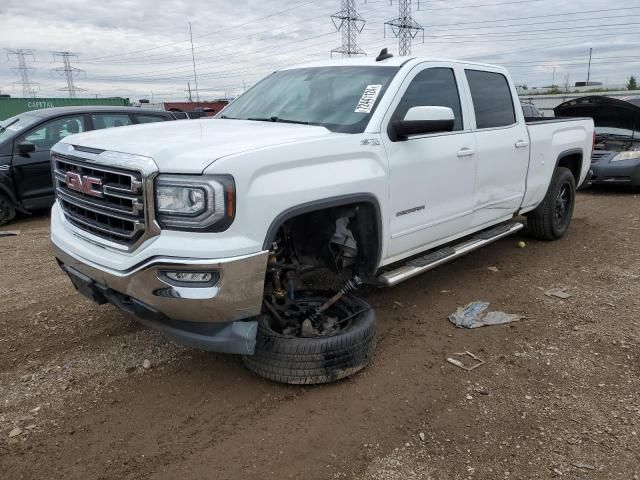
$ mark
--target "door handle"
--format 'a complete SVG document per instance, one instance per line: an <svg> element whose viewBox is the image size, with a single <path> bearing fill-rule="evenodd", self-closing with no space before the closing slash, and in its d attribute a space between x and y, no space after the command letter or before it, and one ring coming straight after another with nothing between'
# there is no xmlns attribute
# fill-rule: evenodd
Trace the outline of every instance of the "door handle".
<svg viewBox="0 0 640 480"><path fill-rule="evenodd" d="M529 146L529 142L525 140L520 140L515 143L515 148L524 148Z"/></svg>
<svg viewBox="0 0 640 480"><path fill-rule="evenodd" d="M464 148L459 151L458 150L457 156L460 157L466 157L475 155L475 151L469 148Z"/></svg>

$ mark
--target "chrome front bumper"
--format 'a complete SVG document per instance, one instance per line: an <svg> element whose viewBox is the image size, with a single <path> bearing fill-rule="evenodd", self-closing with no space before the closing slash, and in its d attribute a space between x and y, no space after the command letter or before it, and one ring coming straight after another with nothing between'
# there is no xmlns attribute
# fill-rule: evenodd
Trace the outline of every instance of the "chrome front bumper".
<svg viewBox="0 0 640 480"><path fill-rule="evenodd" d="M76 273L88 278L105 291L112 291L125 299L129 298L150 308L171 320L191 322L224 323L245 319L259 315L261 310L265 275L268 255L267 250L256 254L222 259L153 258L127 271L114 271L77 258L65 252L53 243L55 255L63 269L71 276ZM198 271L217 272L219 276L218 282L211 286L199 287L173 285L160 277L159 272L168 271Z"/></svg>

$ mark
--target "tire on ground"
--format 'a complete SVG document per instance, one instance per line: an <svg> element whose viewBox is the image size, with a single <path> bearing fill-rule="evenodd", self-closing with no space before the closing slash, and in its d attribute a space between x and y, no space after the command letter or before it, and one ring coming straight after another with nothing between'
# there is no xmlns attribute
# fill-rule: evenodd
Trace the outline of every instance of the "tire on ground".
<svg viewBox="0 0 640 480"><path fill-rule="evenodd" d="M15 217L16 210L14 205L8 197L4 195L0 194L0 226L4 225L12 221Z"/></svg>
<svg viewBox="0 0 640 480"><path fill-rule="evenodd" d="M570 224L574 206L575 204L576 190L575 178L570 170L564 167L558 167L554 172L550 185L543 201L536 209L526 214L527 218L527 231L533 237L542 240L550 241L560 239L566 232ZM557 199L565 186L569 199L569 204L566 216L562 221L558 221L556 214Z"/></svg>
<svg viewBox="0 0 640 480"><path fill-rule="evenodd" d="M352 375L363 369L371 359L375 344L375 317L373 309L363 300L350 296L345 296L344 300L352 304L354 312L361 312L352 319L349 327L332 336L307 338L295 337L286 337L273 331L268 324L268 316L259 317L255 351L253 356L243 356L243 361L248 368L258 375L277 382L292 384L318 384L332 382Z"/></svg>

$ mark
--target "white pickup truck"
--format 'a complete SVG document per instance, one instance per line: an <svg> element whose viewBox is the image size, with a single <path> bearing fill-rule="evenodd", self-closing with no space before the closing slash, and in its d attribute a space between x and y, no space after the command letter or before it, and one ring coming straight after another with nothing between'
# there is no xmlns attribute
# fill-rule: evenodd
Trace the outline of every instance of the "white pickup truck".
<svg viewBox="0 0 640 480"><path fill-rule="evenodd" d="M458 61L393 57L384 51L376 58L329 61L288 68L271 74L226 107L216 118L134 126L69 136L52 148L52 164L57 197L52 213L51 237L58 262L80 292L99 303L111 303L185 344L212 351L242 354L247 366L261 376L287 383L320 383L342 378L362 369L370 359L375 341L375 316L369 304L351 295L362 283L389 287L524 228L516 218L525 215L528 232L537 239L554 240L563 236L571 221L576 189L588 175L595 127L591 119L525 119L513 84L504 68Z"/></svg>

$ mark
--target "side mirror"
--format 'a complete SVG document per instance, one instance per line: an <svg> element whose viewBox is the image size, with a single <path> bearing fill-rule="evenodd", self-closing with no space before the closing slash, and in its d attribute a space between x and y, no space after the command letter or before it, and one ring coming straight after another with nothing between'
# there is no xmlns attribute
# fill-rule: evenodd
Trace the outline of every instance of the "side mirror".
<svg viewBox="0 0 640 480"><path fill-rule="evenodd" d="M448 132L454 129L455 116L453 111L450 107L432 106L411 107L407 112L403 120L395 121L392 126L395 133L400 139L405 139L411 135L415 135L438 132Z"/></svg>
<svg viewBox="0 0 640 480"><path fill-rule="evenodd" d="M31 153L36 151L36 147L33 143L25 141L18 144L17 148L19 153L24 154L26 154Z"/></svg>

